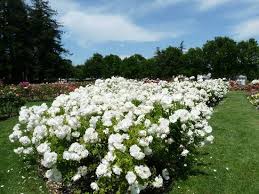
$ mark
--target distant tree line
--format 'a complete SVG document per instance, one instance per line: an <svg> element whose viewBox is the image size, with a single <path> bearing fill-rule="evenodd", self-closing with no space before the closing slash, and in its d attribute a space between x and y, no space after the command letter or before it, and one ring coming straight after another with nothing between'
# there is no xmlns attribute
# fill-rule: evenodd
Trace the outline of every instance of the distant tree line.
<svg viewBox="0 0 259 194"><path fill-rule="evenodd" d="M72 62L61 57L67 52L63 47L61 43L61 36L62 32L59 30L60 26L53 18L56 13L48 6L48 1L40 0L31 0L30 6L26 4L23 0L0 0L0 78L6 82L13 83L24 80L41 82L42 81L55 79L66 75L72 72Z"/></svg>
<svg viewBox="0 0 259 194"><path fill-rule="evenodd" d="M154 57L148 59L139 54L135 54L129 57L122 59L116 55L112 55L103 56L97 52L82 65L73 66L71 61L63 57L70 54L64 49L61 40L62 31L60 31L60 25L55 19L56 12L51 9L47 0L31 0L30 6L22 0L0 0L0 79L7 83L17 83L21 81L39 82L48 81L53 81L59 78L74 78L78 79L93 78L107 78L113 76L122 76L128 78L156 78L167 79L180 74L188 76L211 73L213 77L220 77L233 78L237 75L242 74L247 75L249 79L259 78L259 45L255 39L237 42L230 38L226 37L217 37L213 40L208 41L200 48L191 48L185 51L183 42L177 47L170 46L162 50L158 48L155 52Z"/></svg>
<svg viewBox="0 0 259 194"><path fill-rule="evenodd" d="M169 79L176 75L183 75L188 76L211 73L213 77L217 78L218 77L235 78L237 75L244 74L251 80L259 77L259 45L255 39L250 39L246 41L236 42L232 39L227 37L217 37L213 40L208 41L200 48L191 48L184 52L183 41L179 47L168 46L168 48L161 50L157 47L154 57L147 59L139 54L135 54L129 57L122 59L116 55L101 56L103 55L96 53L83 64L75 67L74 72L75 77L82 78L88 77L95 78L107 78L113 76L122 76L128 78L156 78Z"/></svg>

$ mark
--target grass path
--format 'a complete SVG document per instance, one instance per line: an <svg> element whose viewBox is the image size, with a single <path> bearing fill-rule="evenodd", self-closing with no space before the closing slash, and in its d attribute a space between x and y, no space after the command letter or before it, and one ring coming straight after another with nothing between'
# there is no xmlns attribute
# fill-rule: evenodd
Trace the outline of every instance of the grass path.
<svg viewBox="0 0 259 194"><path fill-rule="evenodd" d="M191 176L186 180L177 182L171 194L195 193L196 194L259 194L259 112L248 101L244 93L240 92L230 92L225 100L220 103L215 109L213 116L210 122L214 129L215 143L202 149L202 154L198 158L201 164L196 169L197 174ZM0 122L0 194L34 194L47 193L44 182L33 168L26 168L23 162L13 152L14 146L9 142L8 137L12 128L17 121L17 117Z"/></svg>
<svg viewBox="0 0 259 194"><path fill-rule="evenodd" d="M203 149L202 154L199 158L199 160L202 164L197 167L201 172L190 177L184 181L179 181L175 186L171 194L175 193L183 194L181 193L210 194L259 194L259 112L248 101L244 93L242 92L229 92L226 99L219 104L215 109L214 113L210 122L214 129L213 133L215 137L215 143Z"/></svg>
<svg viewBox="0 0 259 194"><path fill-rule="evenodd" d="M43 180L35 170L35 166L28 167L26 168L23 161L13 152L14 145L10 143L8 137L11 131L13 126L17 123L17 117L16 117L0 122L0 194L22 194L20 193L29 194L35 194L48 193L45 186L45 182ZM35 102L27 104L30 106L36 104L40 104Z"/></svg>

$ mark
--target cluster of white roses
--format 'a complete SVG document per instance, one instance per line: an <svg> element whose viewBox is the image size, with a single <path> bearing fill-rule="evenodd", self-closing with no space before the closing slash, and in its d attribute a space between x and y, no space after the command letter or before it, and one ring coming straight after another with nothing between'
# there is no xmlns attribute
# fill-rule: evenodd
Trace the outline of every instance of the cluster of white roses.
<svg viewBox="0 0 259 194"><path fill-rule="evenodd" d="M259 80L257 79L254 80L250 83L253 85L259 84Z"/></svg>
<svg viewBox="0 0 259 194"><path fill-rule="evenodd" d="M75 182L86 176L91 180L89 185L95 193L117 192L124 193L128 191L135 193L147 188L158 188L163 186L163 182L169 180L174 169L170 162L178 158L186 158L192 154L192 149L213 141L212 130L208 122L213 110L207 105L220 99L227 93L227 84L222 80L191 81L187 80L181 82L177 81L173 82L160 81L159 83L146 83L139 81L113 77L105 80L98 80L92 85L81 87L68 95L61 95L57 97L49 108L44 104L27 108L23 107L20 112L19 123L13 128L13 132L9 137L11 142L16 142L19 146L14 151L18 154L25 156L30 155L40 159L40 163L46 171L45 177L54 181L70 180ZM161 154L166 155L168 160L159 164Z"/></svg>

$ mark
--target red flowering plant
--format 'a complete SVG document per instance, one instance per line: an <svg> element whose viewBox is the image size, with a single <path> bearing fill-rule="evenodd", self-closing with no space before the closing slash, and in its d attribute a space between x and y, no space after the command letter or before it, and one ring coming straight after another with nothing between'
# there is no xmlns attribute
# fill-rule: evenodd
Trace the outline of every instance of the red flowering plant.
<svg viewBox="0 0 259 194"><path fill-rule="evenodd" d="M29 101L41 101L52 100L61 94L67 94L73 91L77 88L85 84L83 83L44 83L40 84L30 84L26 87L21 87L21 85L19 85L19 88L22 89L21 94Z"/></svg>
<svg viewBox="0 0 259 194"><path fill-rule="evenodd" d="M253 83L250 84L246 86L246 90L249 94L253 95L254 94L259 93L259 83L255 84L251 84Z"/></svg>
<svg viewBox="0 0 259 194"><path fill-rule="evenodd" d="M234 80L230 80L229 82L230 90L237 91L235 90L240 90L241 89L239 84L235 81Z"/></svg>

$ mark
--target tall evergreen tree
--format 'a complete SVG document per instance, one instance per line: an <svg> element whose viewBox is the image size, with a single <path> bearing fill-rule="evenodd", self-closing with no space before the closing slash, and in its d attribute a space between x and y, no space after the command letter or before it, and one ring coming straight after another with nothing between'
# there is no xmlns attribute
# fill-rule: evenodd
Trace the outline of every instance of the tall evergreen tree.
<svg viewBox="0 0 259 194"><path fill-rule="evenodd" d="M62 32L59 30L60 26L54 18L56 12L50 8L48 1L44 0L32 0L32 7L30 11L30 28L33 47L33 71L34 79L39 79L39 81L54 79L60 68L59 66L63 64L61 55L67 51L63 47L61 43L61 36Z"/></svg>
<svg viewBox="0 0 259 194"><path fill-rule="evenodd" d="M31 59L31 50L30 39L28 28L28 21L27 8L23 0L1 0L0 3L0 78L4 79L9 82L16 82L27 79L29 74L29 66Z"/></svg>

